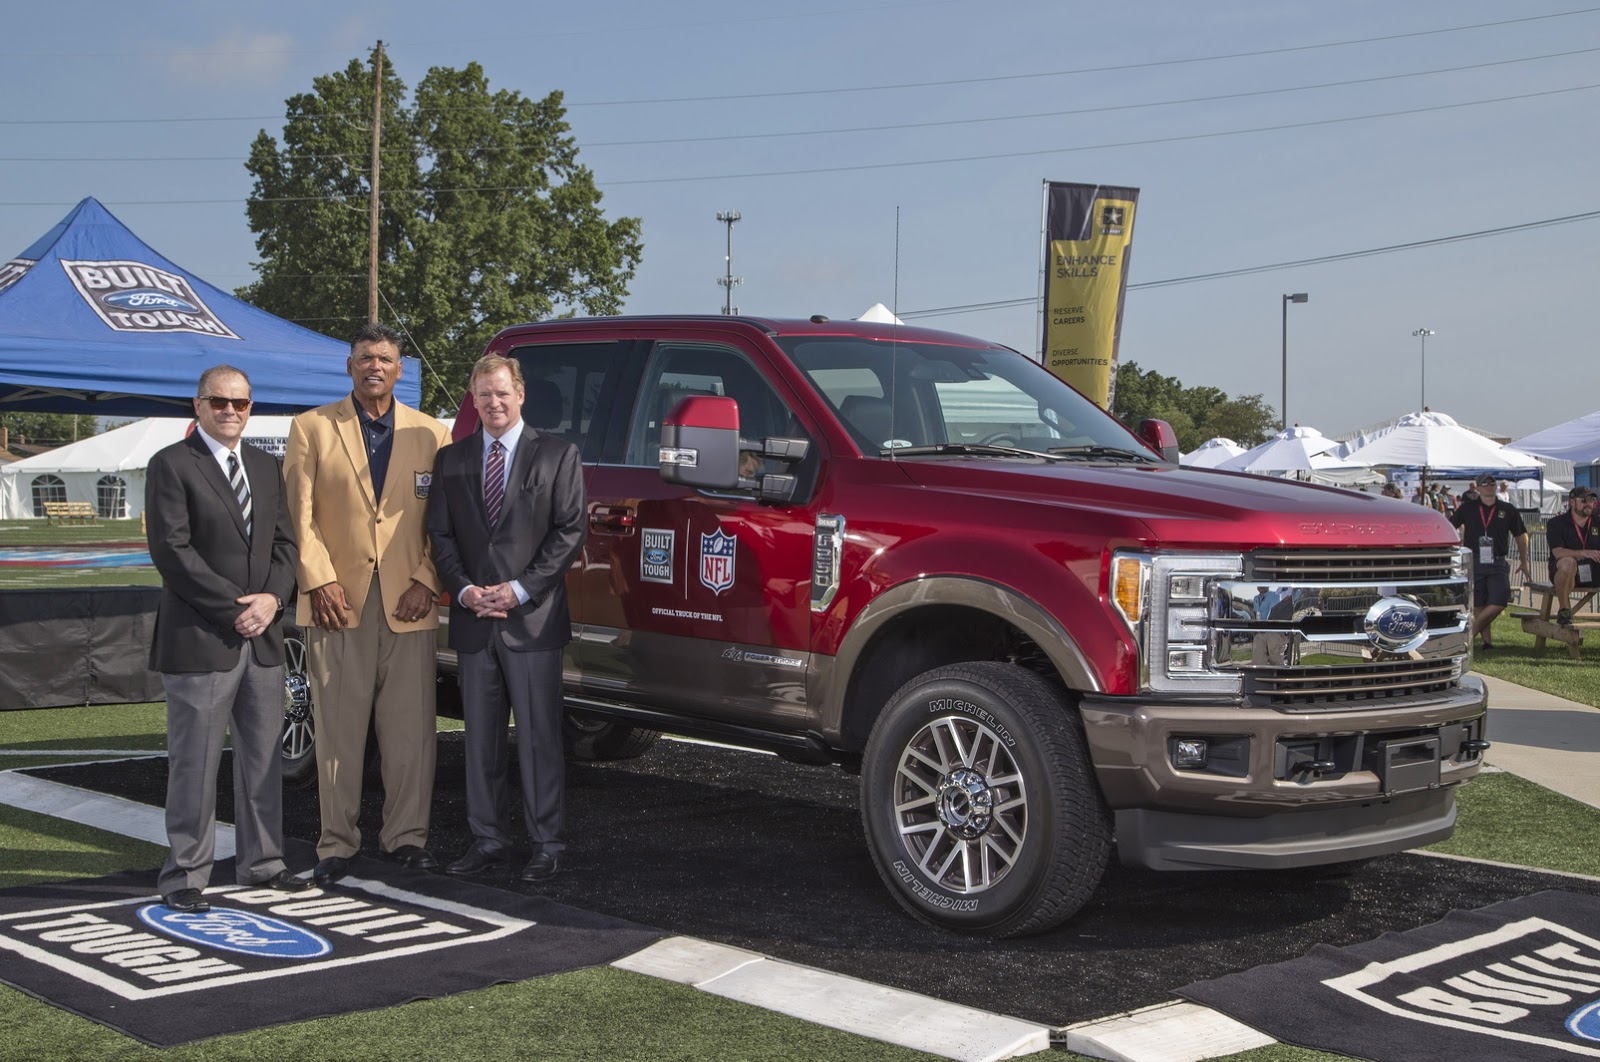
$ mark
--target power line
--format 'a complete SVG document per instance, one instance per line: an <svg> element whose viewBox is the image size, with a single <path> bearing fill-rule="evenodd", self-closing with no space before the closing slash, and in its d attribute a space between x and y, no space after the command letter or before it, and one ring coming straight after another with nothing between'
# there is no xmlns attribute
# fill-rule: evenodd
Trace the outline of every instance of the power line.
<svg viewBox="0 0 1600 1062"><path fill-rule="evenodd" d="M1164 67L1284 54L1391 41L1505 26L1521 23L1593 13L1600 8L1586 8L1576 10L1461 26L1416 31L1330 42L1163 60L1157 60L1055 71L998 75L970 78L864 86L793 90L691 97L659 97L571 103L569 107L611 106L746 100L979 84Z"/></svg>
<svg viewBox="0 0 1600 1062"><path fill-rule="evenodd" d="M1479 239L1600 218L1599 210L1499 227L1367 249L1138 283L1127 284L1128 290L1159 288L1343 261ZM1036 295L1022 298L899 312L899 316L905 319L922 318L1034 305L1039 301Z"/></svg>
<svg viewBox="0 0 1600 1062"><path fill-rule="evenodd" d="M1564 58L1600 52L1598 47L1433 69L1326 82L1175 99L1009 115L810 130L616 141L598 141L582 144L583 149L733 141L908 130L1041 119L1207 103L1386 82ZM235 154L223 156L5 157L0 162L21 163L240 162L247 157ZM365 160L369 152L317 152L276 156L283 161ZM528 150L526 145L439 149L436 154L497 154ZM410 148L397 147L383 153L396 156L413 154Z"/></svg>
<svg viewBox="0 0 1600 1062"><path fill-rule="evenodd" d="M1203 140L1316 127L1412 115L1547 97L1600 88L1598 83L1529 93L1392 111L1218 131L1066 147L894 162L866 163L800 169L759 171L743 173L644 178L597 182L598 187L678 183L813 175L1050 156L1080 152ZM544 186L513 185L509 186L468 186L445 188L407 188L386 190L381 195L410 196L423 194L506 192L521 193L548 191ZM167 206L238 205L238 198L217 199L155 200L118 200L108 206ZM251 201L260 203L333 202L366 197L358 195L317 195L311 196L265 197ZM74 205L66 202L12 202L0 202L0 207L54 207Z"/></svg>
<svg viewBox="0 0 1600 1062"><path fill-rule="evenodd" d="M663 97L597 101L566 101L567 108L649 105L665 103L709 102L956 86L1156 68L1303 52L1455 33L1597 13L1600 7L1585 8L1488 22L1368 37L1257 50L1061 70L917 82L688 97ZM261 115L193 117L60 119L0 119L0 126L25 125L147 124L158 123L232 122L282 121L283 114ZM422 108L417 113L439 113L466 108ZM326 112L324 117L366 117L356 113Z"/></svg>

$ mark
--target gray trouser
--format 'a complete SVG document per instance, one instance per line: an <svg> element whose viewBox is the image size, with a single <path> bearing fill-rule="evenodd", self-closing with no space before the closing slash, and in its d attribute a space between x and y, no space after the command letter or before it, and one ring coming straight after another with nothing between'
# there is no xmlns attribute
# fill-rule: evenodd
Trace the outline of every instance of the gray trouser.
<svg viewBox="0 0 1600 1062"><path fill-rule="evenodd" d="M469 825L479 849L500 853L513 843L509 830L507 708L515 721L520 781L528 832L534 848L554 855L563 851L564 753L562 741L562 649L516 652L505 647L496 631L485 650L458 654L465 722L466 786Z"/></svg>
<svg viewBox="0 0 1600 1062"><path fill-rule="evenodd" d="M282 830L281 736L284 700L284 666L258 666L246 640L237 665L225 672L163 673L166 694L169 761L166 820L170 851L158 878L158 890L163 896L184 888L205 889L209 883L215 852L216 782L226 734L232 727L235 837L237 857L235 880L240 885L266 880L284 869Z"/></svg>

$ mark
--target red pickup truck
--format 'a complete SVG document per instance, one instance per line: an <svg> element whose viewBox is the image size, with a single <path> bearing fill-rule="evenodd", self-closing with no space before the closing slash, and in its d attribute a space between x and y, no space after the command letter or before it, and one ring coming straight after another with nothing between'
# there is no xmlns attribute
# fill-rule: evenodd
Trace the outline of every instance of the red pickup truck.
<svg viewBox="0 0 1600 1062"><path fill-rule="evenodd" d="M1485 689L1469 672L1470 561L1442 516L1402 503L1330 488L1177 467L1170 427L1149 421L1137 436L1024 355L974 338L902 325L724 316L560 320L505 329L487 351L518 359L526 379L525 422L580 445L588 491L589 538L568 582L576 634L565 659L570 739L578 756L636 756L662 731L708 737L859 772L865 841L887 887L915 917L957 930L1001 937L1037 932L1066 920L1093 895L1114 850L1125 863L1160 869L1283 868L1349 861L1432 843L1454 829L1454 787L1477 773L1485 747ZM458 438L476 427L470 401L455 424Z"/></svg>

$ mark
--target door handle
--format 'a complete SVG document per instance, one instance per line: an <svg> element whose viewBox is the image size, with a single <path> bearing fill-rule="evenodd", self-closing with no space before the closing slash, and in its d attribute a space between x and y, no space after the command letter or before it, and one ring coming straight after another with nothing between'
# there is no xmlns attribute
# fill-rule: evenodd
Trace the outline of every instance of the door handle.
<svg viewBox="0 0 1600 1062"><path fill-rule="evenodd" d="M589 520L591 529L603 532L621 533L625 534L633 531L636 525L636 514L634 509L629 507L598 506L591 511Z"/></svg>

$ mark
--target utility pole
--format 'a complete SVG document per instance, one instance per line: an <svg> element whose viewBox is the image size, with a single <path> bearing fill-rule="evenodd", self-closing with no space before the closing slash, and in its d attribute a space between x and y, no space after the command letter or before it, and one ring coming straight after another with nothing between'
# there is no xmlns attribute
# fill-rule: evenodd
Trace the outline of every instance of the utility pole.
<svg viewBox="0 0 1600 1062"><path fill-rule="evenodd" d="M716 214L716 220L725 224L727 228L727 245L724 277L718 279L718 283L725 288L725 301L723 311L724 315L738 314L738 308L732 305L732 292L735 285L742 283L742 278L734 276L732 272L732 237L733 225L742 218L739 211L723 211Z"/></svg>
<svg viewBox="0 0 1600 1062"><path fill-rule="evenodd" d="M372 129L371 170L370 174L371 198L369 217L369 283L368 316L369 323L376 323L379 318L378 264L379 256L379 195L382 81L384 62L383 42L378 40L374 55L374 103Z"/></svg>

